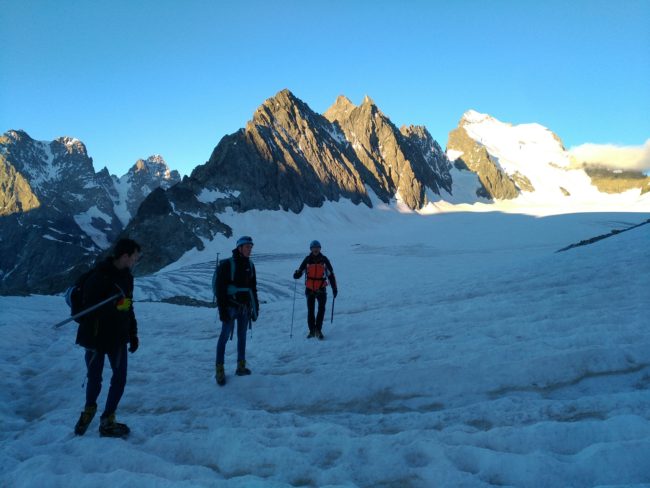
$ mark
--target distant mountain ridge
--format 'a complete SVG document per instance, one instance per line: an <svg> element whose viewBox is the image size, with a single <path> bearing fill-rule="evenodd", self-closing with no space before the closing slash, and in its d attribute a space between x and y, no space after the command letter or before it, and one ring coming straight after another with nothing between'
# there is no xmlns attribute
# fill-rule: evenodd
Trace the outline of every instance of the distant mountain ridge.
<svg viewBox="0 0 650 488"><path fill-rule="evenodd" d="M141 202L151 190L161 186L168 187L180 180L179 172L170 172L160 156L138 161L121 179L111 175L106 168L96 173L83 143L75 138L62 137L50 142L33 140L25 131L9 131L0 137L0 241L0 293L54 292L62 288L61 283L52 277L67 274L69 270L88 265L118 237Z"/></svg>
<svg viewBox="0 0 650 488"><path fill-rule="evenodd" d="M230 238L233 230L219 219L222 214L255 210L281 210L299 213L305 207L319 207L329 201L348 200L355 204L372 207L374 201L399 204L416 211L436 211L437 205L520 199L533 202L558 201L567 206L581 199L593 200L603 197L587 171L570 159L559 137L539 124L510 125L469 109L449 136L446 152L422 125L397 128L368 96L357 106L341 95L323 115L317 113L287 89L261 103L245 127L219 140L208 161L181 180L178 173L169 169L160 155L139 161L122 177L111 176L106 168L96 173L84 145L74 138L60 138L51 142L34 141L23 131L10 131L0 138L0 246L0 294L61 291L73 275L91 264L120 234L136 239L147 249L137 271L143 275L173 263L192 247L200 250L219 233ZM624 181L619 175L616 185L607 184L610 173L598 171L598 182L610 192L633 185L642 192L650 188L646 181L626 173ZM16 243L25 250L15 253Z"/></svg>

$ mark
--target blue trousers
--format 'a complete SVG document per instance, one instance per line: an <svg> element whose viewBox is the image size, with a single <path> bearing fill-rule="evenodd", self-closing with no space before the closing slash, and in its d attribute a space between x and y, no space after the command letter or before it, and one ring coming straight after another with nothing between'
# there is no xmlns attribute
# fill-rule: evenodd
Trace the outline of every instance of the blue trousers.
<svg viewBox="0 0 650 488"><path fill-rule="evenodd" d="M104 412L102 416L108 416L115 413L120 400L123 394L126 383L128 362L127 349L127 345L125 344L112 351L106 352L99 352L86 349L85 358L87 369L86 406L96 405L102 386L102 376L106 356L108 357L112 372L110 384Z"/></svg>
<svg viewBox="0 0 650 488"><path fill-rule="evenodd" d="M216 364L224 364L225 349L228 339L232 333L236 321L237 325L237 361L245 361L246 337L247 329L250 319L250 311L249 307L228 307L228 320L223 322L221 332L217 343L216 354Z"/></svg>

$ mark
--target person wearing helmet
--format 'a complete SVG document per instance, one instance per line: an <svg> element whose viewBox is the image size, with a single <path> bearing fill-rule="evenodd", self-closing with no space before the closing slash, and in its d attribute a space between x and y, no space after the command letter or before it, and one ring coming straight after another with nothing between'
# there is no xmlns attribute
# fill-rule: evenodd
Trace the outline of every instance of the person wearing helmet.
<svg viewBox="0 0 650 488"><path fill-rule="evenodd" d="M253 246L253 239L247 235L239 238L232 252L232 258L223 260L219 265L215 279L214 287L219 314L222 326L216 349L216 381L219 386L225 385L226 381L224 366L225 349L228 338L233 334L235 322L237 322L237 364L236 375L240 376L252 374L246 366L245 350L247 329L250 325L250 320L255 321L259 313L259 302L257 294L257 287L255 267L250 257Z"/></svg>
<svg viewBox="0 0 650 488"><path fill-rule="evenodd" d="M321 253L321 245L319 241L315 240L310 243L310 254L304 258L298 269L293 274L293 279L299 279L305 272L305 293L307 301L308 313L308 322L309 332L306 338L311 338L315 337L320 340L324 339L322 328L327 298L326 288L329 282L331 285L334 298L336 298L338 291L337 285L332 265L327 257ZM318 307L317 313L315 310L317 301Z"/></svg>

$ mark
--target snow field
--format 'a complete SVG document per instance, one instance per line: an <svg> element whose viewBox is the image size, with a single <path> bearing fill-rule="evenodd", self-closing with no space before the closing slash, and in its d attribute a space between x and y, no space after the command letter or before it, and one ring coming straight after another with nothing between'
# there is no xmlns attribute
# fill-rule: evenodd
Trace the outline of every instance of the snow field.
<svg viewBox="0 0 650 488"><path fill-rule="evenodd" d="M452 486L642 486L650 484L650 333L647 326L650 271L650 226L646 225L590 245L555 254L564 245L648 218L641 214L575 214L540 219L518 215L484 214L352 216L341 221L335 213L293 224L290 215L260 224L253 256L260 279L261 313L248 340L247 357L252 376L235 377L236 343L229 341L226 352L227 385L220 389L213 380L217 333L216 310L142 301L136 303L142 347L129 358L129 380L117 416L133 428L128 441L99 438L96 420L80 439L71 432L84 400L83 351L74 345L75 326L53 330L50 325L67 314L62 297L0 297L4 341L0 342L2 379L0 479L2 486L322 486L407 487ZM340 291L331 325L329 295L324 330L326 341L306 340L306 305L298 285L292 339L290 333L294 282L291 277L312 237L319 238L336 271ZM136 298L151 300L204 289L199 298L208 300L213 251L230 249L221 241L202 253L189 253L181 261L154 276L138 279ZM236 232L255 229L255 219L246 217ZM101 408L111 374L106 368ZM313 232L323 225L329 232Z"/></svg>

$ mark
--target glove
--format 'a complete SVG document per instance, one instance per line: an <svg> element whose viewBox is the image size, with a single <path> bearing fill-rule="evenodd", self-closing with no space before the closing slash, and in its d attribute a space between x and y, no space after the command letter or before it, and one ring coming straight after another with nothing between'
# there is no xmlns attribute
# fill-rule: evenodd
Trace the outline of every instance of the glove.
<svg viewBox="0 0 650 488"><path fill-rule="evenodd" d="M333 297L336 298L338 294L338 290L337 288L333 288L332 290L333 294Z"/></svg>
<svg viewBox="0 0 650 488"><path fill-rule="evenodd" d="M300 277L302 273L298 270L295 270L293 274L293 278L296 279L300 278Z"/></svg>
<svg viewBox="0 0 650 488"><path fill-rule="evenodd" d="M117 310L121 312L128 312L131 307L132 303L132 299L125 297L124 297L119 300L118 301L116 305Z"/></svg>
<svg viewBox="0 0 650 488"><path fill-rule="evenodd" d="M129 338L130 346L128 350L131 353L135 353L139 346L139 340L137 335L135 335Z"/></svg>
<svg viewBox="0 0 650 488"><path fill-rule="evenodd" d="M227 322L228 320L228 316L227 309L225 309L219 308L219 318L221 322Z"/></svg>

